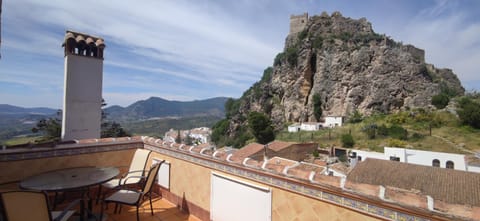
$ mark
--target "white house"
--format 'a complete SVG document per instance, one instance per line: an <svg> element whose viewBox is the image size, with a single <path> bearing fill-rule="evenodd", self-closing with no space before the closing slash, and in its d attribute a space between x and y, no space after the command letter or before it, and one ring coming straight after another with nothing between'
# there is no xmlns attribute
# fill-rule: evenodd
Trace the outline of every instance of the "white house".
<svg viewBox="0 0 480 221"><path fill-rule="evenodd" d="M465 158L465 155L439 152L427 151L410 149L390 147L384 147L384 153L372 152L369 151L355 150L350 151L355 154L350 154L350 161L353 166L356 162L365 160L367 158L371 158L387 160L391 160L408 163L420 165L454 169L458 170L476 172L480 172L480 168L475 166L468 165Z"/></svg>
<svg viewBox="0 0 480 221"><path fill-rule="evenodd" d="M317 122L303 122L300 126L300 130L307 131L317 131L322 127L321 123Z"/></svg>
<svg viewBox="0 0 480 221"><path fill-rule="evenodd" d="M325 117L325 122L323 123L323 127L328 127L332 128L333 127L342 126L343 122L343 117L341 116L329 116Z"/></svg>
<svg viewBox="0 0 480 221"><path fill-rule="evenodd" d="M296 132L300 131L300 125L299 123L295 123L293 124L288 126L288 132Z"/></svg>
<svg viewBox="0 0 480 221"><path fill-rule="evenodd" d="M195 128L190 130L189 136L194 139L200 142L201 143L208 143L212 132L210 128L206 127L201 127L199 128Z"/></svg>

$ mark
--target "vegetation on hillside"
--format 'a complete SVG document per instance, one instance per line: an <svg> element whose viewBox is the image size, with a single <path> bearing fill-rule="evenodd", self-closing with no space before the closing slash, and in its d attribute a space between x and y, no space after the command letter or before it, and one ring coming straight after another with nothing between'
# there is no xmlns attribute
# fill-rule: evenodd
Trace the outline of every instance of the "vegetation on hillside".
<svg viewBox="0 0 480 221"><path fill-rule="evenodd" d="M321 105L322 105L321 98L319 93L315 93L313 97L313 111L314 115L318 122L319 120L320 122L321 117L323 113Z"/></svg>
<svg viewBox="0 0 480 221"><path fill-rule="evenodd" d="M472 98L467 96L468 97L462 97L459 101L459 107L458 114L462 124L471 126L472 127L478 129L480 129L480 102L477 101Z"/></svg>
<svg viewBox="0 0 480 221"><path fill-rule="evenodd" d="M444 93L440 93L440 94L433 96L431 101L432 105L434 105L437 109L441 109L445 108L448 104L450 100L449 96L448 95Z"/></svg>
<svg viewBox="0 0 480 221"><path fill-rule="evenodd" d="M248 90L244 92L241 98L237 99L229 98L225 104L225 119L218 121L212 128L212 141L218 146L232 146L236 148L241 148L249 141L253 141L255 134L245 126L237 128L235 132L236 136L232 137L228 136L228 133L231 128L231 123L234 117L238 117L234 120L243 121L247 121L249 116L245 116L239 113L242 102L247 102L247 99L251 98L258 99L264 95L264 91L261 87L264 83L272 81L271 80L273 72L273 67L267 67L264 71L261 80L253 84ZM270 112L271 107L270 104L272 97L268 97L262 106L264 114ZM260 136L266 136L271 132L264 131L265 134ZM259 139L263 142L263 137Z"/></svg>
<svg viewBox="0 0 480 221"><path fill-rule="evenodd" d="M262 144L266 144L274 140L275 138L274 129L273 131L272 123L268 116L262 113L256 112L251 112L248 117L248 123L250 130L250 131L253 135L258 143Z"/></svg>
<svg viewBox="0 0 480 221"><path fill-rule="evenodd" d="M468 124L454 114L443 110L429 111L422 109L416 109L414 110L404 111L392 114L374 114L370 116L363 117L361 122L344 124L344 126L332 129L326 128L319 131L311 132L302 131L295 133L291 133L284 131L277 134L277 139L286 141L305 142L318 142L322 147L333 146L339 146L350 147L350 143L354 143L353 147L360 149L382 152L384 146L411 148L434 151L457 153L467 153L466 151L480 151L480 129ZM480 122L480 119L477 120L469 119L473 122ZM461 116L462 109L458 109L459 116ZM347 136L351 135L352 140ZM469 109L468 105L464 108ZM480 107L477 102L477 108Z"/></svg>
<svg viewBox="0 0 480 221"><path fill-rule="evenodd" d="M49 118L47 119L42 119L37 122L36 126L32 128L32 132L34 133L38 133L42 134L41 138L35 141L39 143L51 141L58 141L60 140L62 124L60 119L56 118Z"/></svg>

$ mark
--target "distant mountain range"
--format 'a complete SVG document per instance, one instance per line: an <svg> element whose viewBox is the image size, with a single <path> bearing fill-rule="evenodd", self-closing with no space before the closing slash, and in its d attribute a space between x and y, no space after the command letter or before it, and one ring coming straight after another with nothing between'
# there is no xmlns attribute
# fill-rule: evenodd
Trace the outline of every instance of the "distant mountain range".
<svg viewBox="0 0 480 221"><path fill-rule="evenodd" d="M204 116L224 117L224 104L228 98L224 97L220 97L203 100L187 101L186 102L180 101L171 101L157 97L150 97L149 99L138 101L124 108L116 105L103 109L107 115L107 119L109 119L121 122L130 121L149 120L169 118L199 117Z"/></svg>
<svg viewBox="0 0 480 221"><path fill-rule="evenodd" d="M0 104L0 116L3 115L23 115L27 114L44 115L48 115L55 114L57 110L58 109L46 108L42 107L34 108L26 108L5 104Z"/></svg>
<svg viewBox="0 0 480 221"><path fill-rule="evenodd" d="M122 123L129 132L134 134L145 133L151 135L161 135L167 130L171 128L184 127L189 127L210 126L225 116L224 104L228 98L224 97L220 97L203 100L187 101L171 101L157 97L152 97L145 100L138 101L126 107L122 107L117 105L111 106L104 109L108 120L113 120ZM40 108L26 108L5 104L0 104L0 141L9 139L16 136L31 134L31 129L40 119L45 118L56 117L58 109L38 107ZM186 119L189 123L186 125L182 125L178 122L179 118ZM153 131L149 131L141 125L155 125L155 127L148 126ZM147 123L141 123L145 121L150 121ZM172 119L178 120L173 122Z"/></svg>
<svg viewBox="0 0 480 221"><path fill-rule="evenodd" d="M56 115L57 111L56 109L39 107L40 108L26 108L14 106L6 104L0 104L0 130L5 129L22 128L22 125L30 125L28 126L31 130L32 125L36 123L40 119L45 118L52 117Z"/></svg>

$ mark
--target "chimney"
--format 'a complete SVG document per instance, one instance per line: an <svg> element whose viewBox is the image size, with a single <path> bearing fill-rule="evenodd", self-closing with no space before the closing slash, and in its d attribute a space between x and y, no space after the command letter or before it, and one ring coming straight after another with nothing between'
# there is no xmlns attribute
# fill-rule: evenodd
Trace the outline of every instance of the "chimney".
<svg viewBox="0 0 480 221"><path fill-rule="evenodd" d="M63 45L64 49L64 62L65 66L64 71L64 94L62 124L62 140L95 139L100 138L102 95L103 63L104 58L103 56L105 47L104 40L101 38L77 32L67 30L65 36Z"/></svg>

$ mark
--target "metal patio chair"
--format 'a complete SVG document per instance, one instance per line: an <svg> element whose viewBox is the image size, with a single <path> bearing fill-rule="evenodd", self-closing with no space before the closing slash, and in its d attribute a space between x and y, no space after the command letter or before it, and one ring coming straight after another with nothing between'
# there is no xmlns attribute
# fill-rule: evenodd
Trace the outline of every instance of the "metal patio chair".
<svg viewBox="0 0 480 221"><path fill-rule="evenodd" d="M104 204L113 203L119 205L126 204L124 205L136 206L137 221L139 221L139 207L143 202L145 197L149 198L151 213L152 217L154 215L153 210L152 199L151 195L153 185L161 164L165 162L165 159L159 163L154 164L149 171L145 182L143 187L141 191L135 190L123 189L119 190L104 200ZM102 204L101 208L102 208L100 220L103 218L103 213L104 207ZM117 206L114 211L117 212Z"/></svg>
<svg viewBox="0 0 480 221"><path fill-rule="evenodd" d="M1 198L4 209L5 216L8 221L25 221L29 220L42 221L65 221L69 219L75 212L75 210L70 210L80 202L80 199L76 200L72 202L62 211L51 211L50 206L48 202L48 197L45 192L29 191L11 191L7 192L1 193Z"/></svg>

